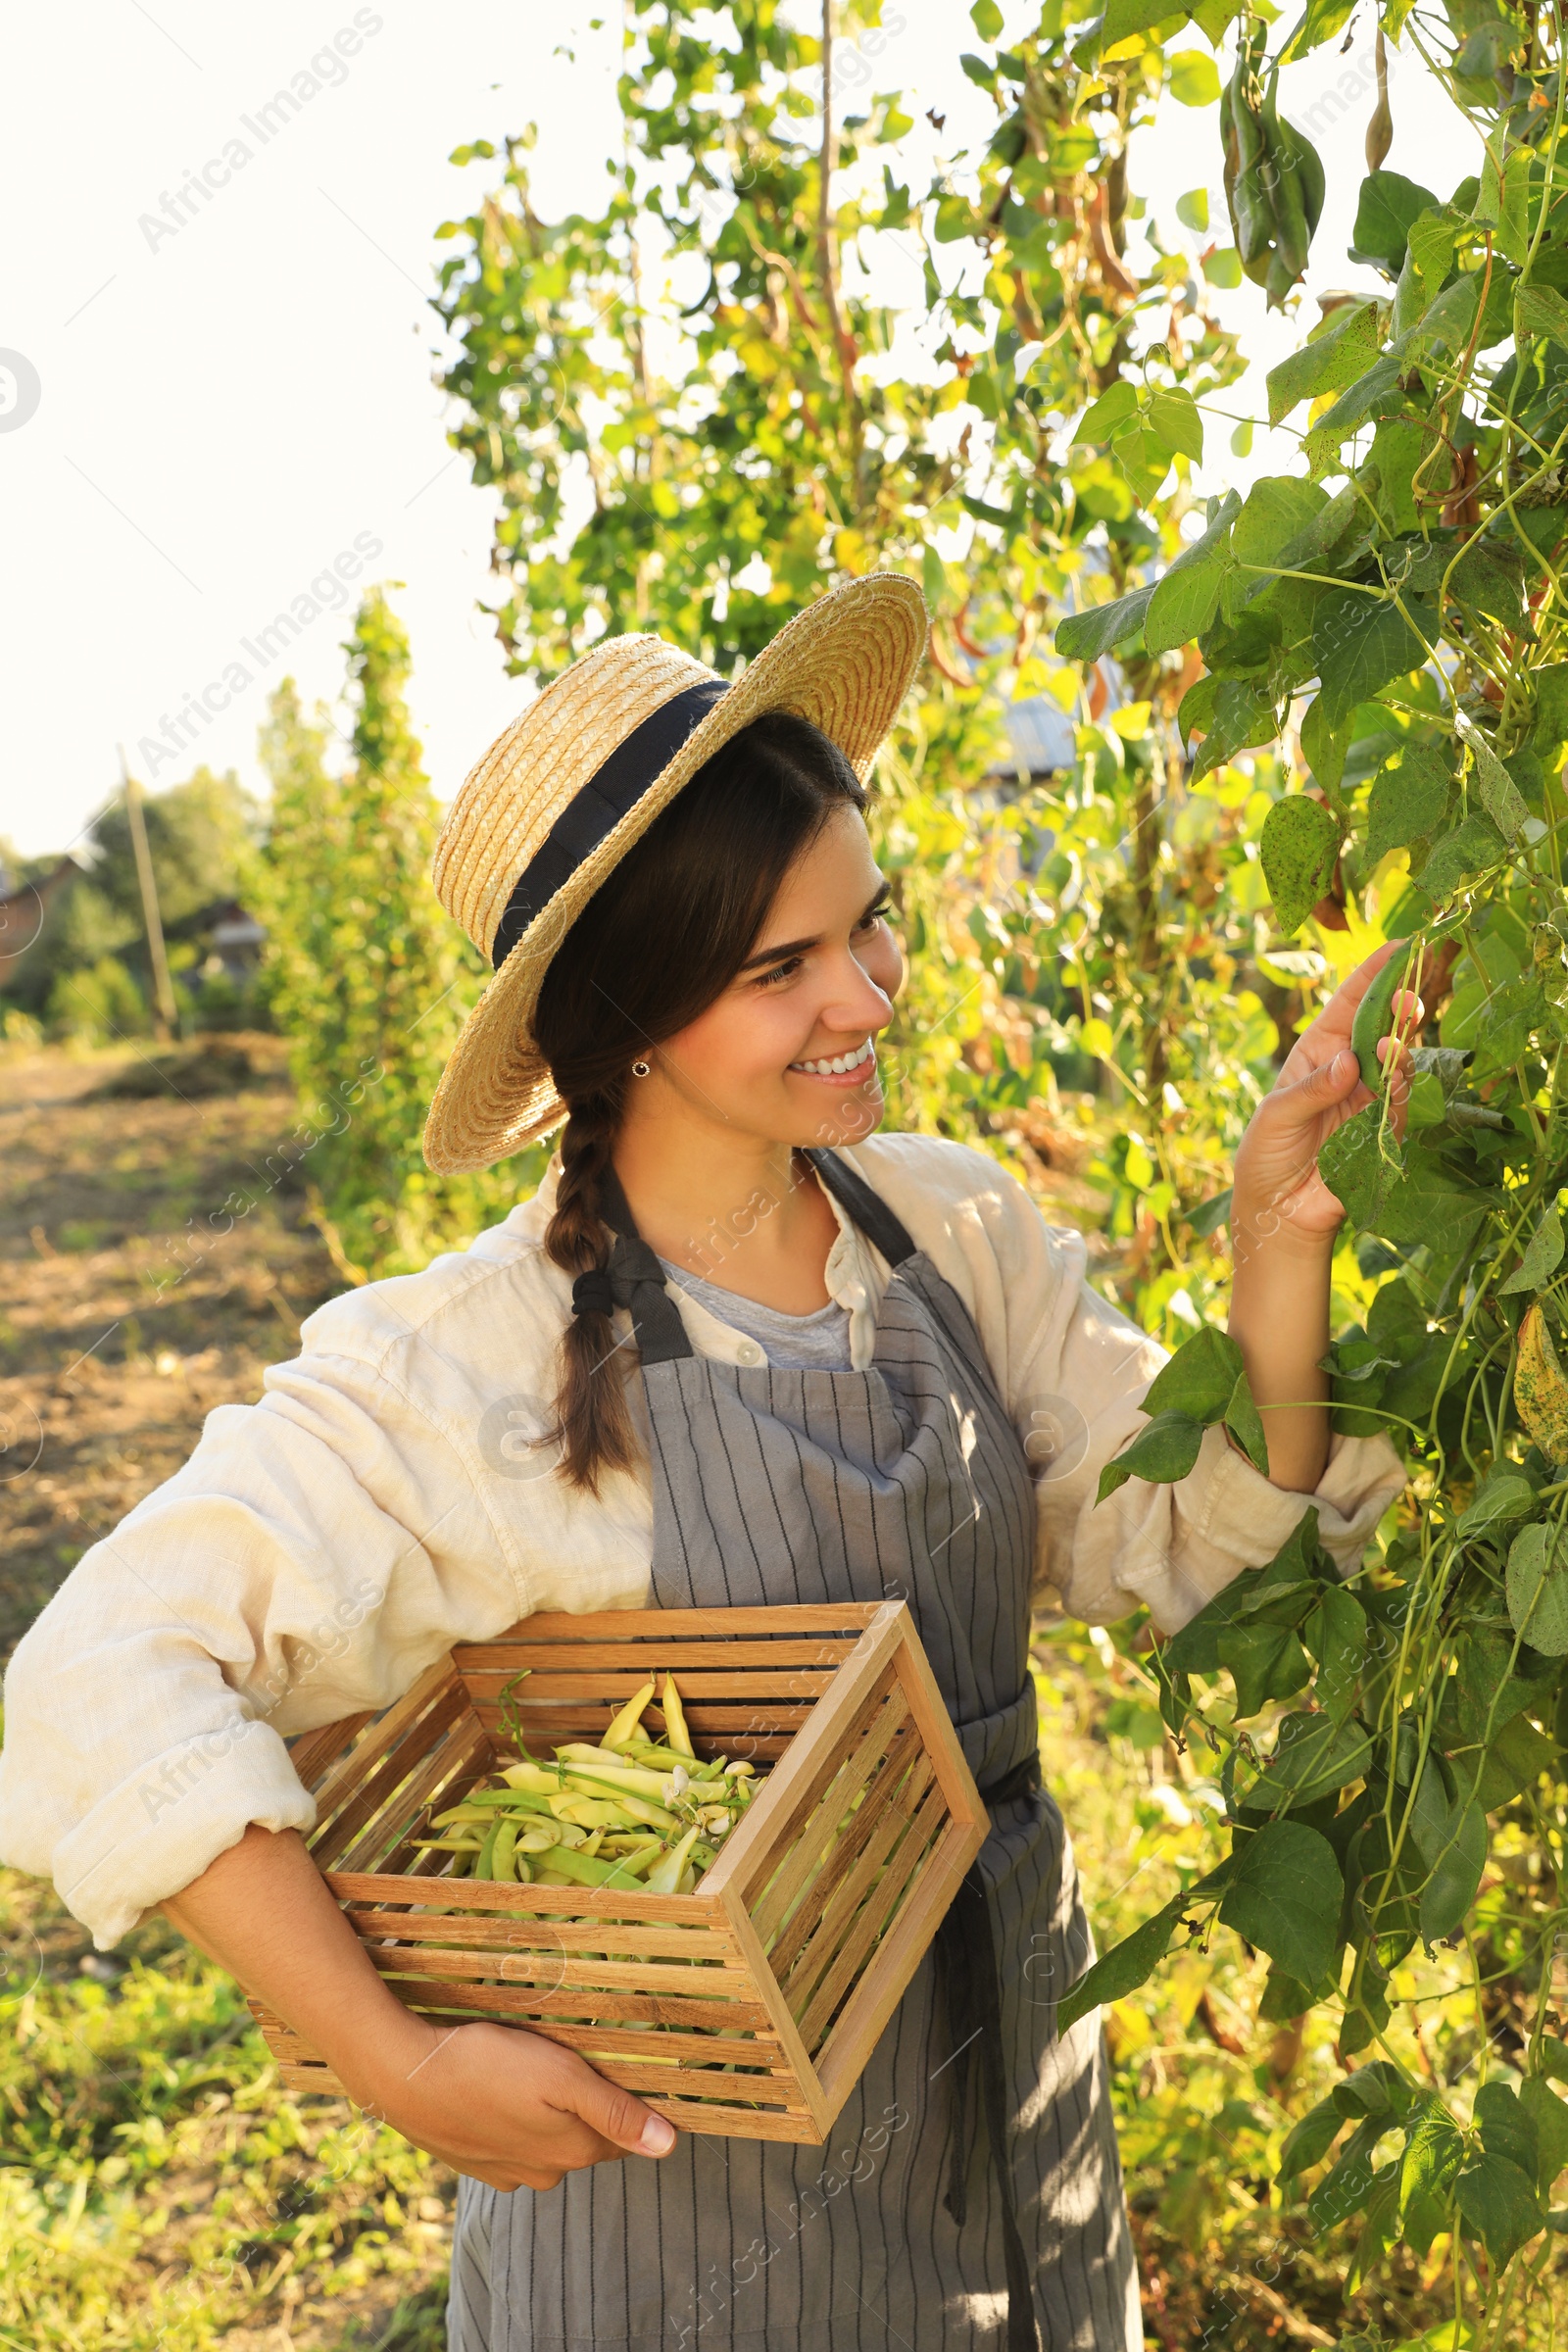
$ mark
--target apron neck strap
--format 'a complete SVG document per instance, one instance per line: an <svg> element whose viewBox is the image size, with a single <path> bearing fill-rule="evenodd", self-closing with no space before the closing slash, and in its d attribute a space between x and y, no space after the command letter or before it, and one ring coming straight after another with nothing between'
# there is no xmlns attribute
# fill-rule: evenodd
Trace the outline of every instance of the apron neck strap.
<svg viewBox="0 0 1568 2352"><path fill-rule="evenodd" d="M808 1148L803 1154L816 1172L824 1186L889 1264L895 1268L916 1253L916 1245L900 1219L855 1169L829 1150Z"/></svg>
<svg viewBox="0 0 1568 2352"><path fill-rule="evenodd" d="M618 1178L612 1165L604 1172L599 1185L600 1216L614 1235L608 1269L615 1304L628 1310L642 1366L693 1357L695 1352L677 1308L666 1288L664 1273L656 1253L639 1235Z"/></svg>

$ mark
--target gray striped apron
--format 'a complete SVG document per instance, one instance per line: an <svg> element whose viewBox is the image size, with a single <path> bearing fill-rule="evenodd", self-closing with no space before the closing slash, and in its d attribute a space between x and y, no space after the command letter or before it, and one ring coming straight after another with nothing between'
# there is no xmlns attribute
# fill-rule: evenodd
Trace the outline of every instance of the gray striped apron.
<svg viewBox="0 0 1568 2352"><path fill-rule="evenodd" d="M613 1188L605 1212L618 1235L610 1265L617 1298L633 1315L651 1421L654 1497L653 1592L658 1605L701 1608L905 1598L993 1820L975 1868L822 2148L682 2134L668 2158L602 2164L570 2175L548 2193L460 2181L449 2320L451 2352L1135 2352L1144 2341L1101 2031L1094 2016L1057 2038L1054 2003L1085 1964L1091 1945L1061 1815L1039 1785L1037 1708L1026 1656L1036 1514L1028 1466L965 1307L886 1206L843 1160L810 1153L821 1178L893 1268L866 1371L733 1367L694 1352L658 1265Z"/></svg>

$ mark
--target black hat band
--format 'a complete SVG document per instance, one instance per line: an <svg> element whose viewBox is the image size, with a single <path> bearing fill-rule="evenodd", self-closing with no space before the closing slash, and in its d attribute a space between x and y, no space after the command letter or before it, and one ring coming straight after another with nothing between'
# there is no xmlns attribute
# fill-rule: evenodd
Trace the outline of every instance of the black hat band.
<svg viewBox="0 0 1568 2352"><path fill-rule="evenodd" d="M720 679L703 679L666 701L634 728L562 810L540 848L514 885L495 932L491 954L497 969L535 918L657 780L704 717L729 689Z"/></svg>

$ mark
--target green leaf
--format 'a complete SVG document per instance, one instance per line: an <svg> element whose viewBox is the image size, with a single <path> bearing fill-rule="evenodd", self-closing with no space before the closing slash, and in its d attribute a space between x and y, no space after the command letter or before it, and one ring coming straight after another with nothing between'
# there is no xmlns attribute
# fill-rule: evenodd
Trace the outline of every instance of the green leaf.
<svg viewBox="0 0 1568 2352"><path fill-rule="evenodd" d="M1321 487L1295 476L1262 476L1252 485L1233 527L1231 545L1233 557L1241 563L1269 565L1317 518L1329 502Z"/></svg>
<svg viewBox="0 0 1568 2352"><path fill-rule="evenodd" d="M1219 77L1213 59L1200 50L1185 50L1167 55L1168 83L1172 97L1186 107L1200 108L1216 103L1220 94Z"/></svg>
<svg viewBox="0 0 1568 2352"><path fill-rule="evenodd" d="M1343 2130L1347 2119L1330 2099L1325 2098L1308 2111L1290 2132L1280 2151L1278 2176L1282 2180L1293 2179L1322 2161Z"/></svg>
<svg viewBox="0 0 1568 2352"><path fill-rule="evenodd" d="M1331 726L1348 717L1358 704L1368 701L1389 681L1419 667L1427 658L1423 643L1393 600L1345 591L1326 594L1316 609L1311 652L1322 681L1319 701L1325 705L1324 717Z"/></svg>
<svg viewBox="0 0 1568 2352"><path fill-rule="evenodd" d="M1397 1148L1382 1134L1382 1104L1374 1101L1352 1115L1328 1138L1318 1152L1317 1165L1322 1179L1357 1230L1367 1230L1377 1222L1385 1199L1400 1169L1398 1159L1391 1161L1387 1152Z"/></svg>
<svg viewBox="0 0 1568 2352"><path fill-rule="evenodd" d="M1539 1521L1525 1528L1513 1539L1508 1557L1505 1586L1509 1618L1517 1633L1537 1651L1547 1657L1568 1656L1568 1544L1561 1529Z"/></svg>
<svg viewBox="0 0 1568 2352"><path fill-rule="evenodd" d="M1431 192L1396 172L1378 170L1363 178L1350 248L1350 259L1377 264L1396 278L1403 264L1410 228L1424 212L1439 207L1440 200Z"/></svg>
<svg viewBox="0 0 1568 2352"><path fill-rule="evenodd" d="M967 77L980 88L987 91L995 90L996 83L996 67L972 53L960 53L958 62L960 69Z"/></svg>
<svg viewBox="0 0 1568 2352"><path fill-rule="evenodd" d="M1339 32L1353 13L1355 0L1308 0L1301 23L1279 53L1279 62L1283 64L1298 60Z"/></svg>
<svg viewBox="0 0 1568 2352"><path fill-rule="evenodd" d="M1314 1984L1329 1971L1335 1948L1344 1888L1339 1863L1326 1838L1302 1824L1288 1819L1267 1823L1238 1847L1233 1877L1220 1906L1220 1918L1291 1975Z"/></svg>
<svg viewBox="0 0 1568 2352"><path fill-rule="evenodd" d="M1465 2144L1461 2131L1441 2099L1433 2092L1420 2093L1405 2125L1405 2138L1399 2167L1399 2202L1401 2219L1416 2198L1440 2201L1446 2197L1463 2162Z"/></svg>
<svg viewBox="0 0 1568 2352"><path fill-rule="evenodd" d="M1456 719L1458 731L1472 753L1483 804L1505 838L1510 841L1518 834L1529 814L1528 808L1504 765L1479 729L1461 710Z"/></svg>
<svg viewBox="0 0 1568 2352"><path fill-rule="evenodd" d="M1003 11L996 0L975 0L970 12L971 21L979 37L993 45L1001 38L1004 23Z"/></svg>
<svg viewBox="0 0 1568 2352"><path fill-rule="evenodd" d="M1451 895L1465 882L1502 858L1507 844L1492 820L1476 811L1436 842L1421 871L1421 886L1436 906Z"/></svg>
<svg viewBox="0 0 1568 2352"><path fill-rule="evenodd" d="M1404 847L1435 832L1443 820L1451 789L1451 776L1440 751L1433 745L1411 744L1400 753L1397 765L1385 765L1374 778L1368 808L1369 828L1365 852L1367 866L1373 866L1393 849Z"/></svg>
<svg viewBox="0 0 1568 2352"><path fill-rule="evenodd" d="M1288 933L1296 931L1328 890L1340 845L1339 825L1323 803L1306 795L1293 795L1272 803L1264 821L1258 853L1280 929Z"/></svg>
<svg viewBox="0 0 1568 2352"><path fill-rule="evenodd" d="M1208 625L1218 600L1231 527L1242 504L1238 495L1229 492L1200 537L1183 549L1154 588L1144 619L1145 647L1152 655L1184 645ZM1192 409L1200 439L1201 427L1189 395L1180 395Z"/></svg>
<svg viewBox="0 0 1568 2352"><path fill-rule="evenodd" d="M1236 1713L1240 1720L1257 1715L1267 1702L1295 1695L1310 1680L1310 1663L1293 1630L1264 1624L1235 1623L1221 1627L1214 1640L1218 1665L1230 1673L1236 1687Z"/></svg>
<svg viewBox="0 0 1568 2352"><path fill-rule="evenodd" d="M1528 146L1515 148L1506 160L1501 177L1495 242L1501 254L1522 269L1529 258L1529 195L1533 154Z"/></svg>
<svg viewBox="0 0 1568 2352"><path fill-rule="evenodd" d="M1369 419L1397 411L1404 403L1399 384L1401 362L1390 357L1380 360L1340 396L1339 401L1309 429L1304 447L1313 474L1325 472L1343 441Z"/></svg>
<svg viewBox="0 0 1568 2352"><path fill-rule="evenodd" d="M1146 413L1148 426L1174 451L1186 455L1196 463L1201 461L1203 445L1202 420L1192 393L1184 388L1155 390L1150 397Z"/></svg>
<svg viewBox="0 0 1568 2352"><path fill-rule="evenodd" d="M1313 1692L1332 1721L1343 1721L1352 1704L1368 1642L1368 1623L1364 1609L1354 1595L1338 1587L1326 1587L1304 1624L1301 1639L1319 1665Z"/></svg>
<svg viewBox="0 0 1568 2352"><path fill-rule="evenodd" d="M1451 267L1460 219L1449 207L1429 208L1410 224L1407 234L1407 250L1416 270L1428 286L1437 289L1447 275Z"/></svg>
<svg viewBox="0 0 1568 2352"><path fill-rule="evenodd" d="M1118 1455L1104 1465L1100 1478L1097 1502L1102 1502L1134 1475L1155 1483L1173 1483L1186 1477L1195 1466L1203 1435L1203 1425L1179 1411L1166 1411L1150 1421Z"/></svg>
<svg viewBox="0 0 1568 2352"><path fill-rule="evenodd" d="M1144 631L1145 650L1152 656L1188 645L1207 628L1218 607L1224 572L1223 559L1217 559L1202 566L1182 570L1172 566L1157 583L1146 613Z"/></svg>
<svg viewBox="0 0 1568 2352"><path fill-rule="evenodd" d="M1135 387L1123 379L1117 379L1090 406L1079 424L1073 438L1075 446L1081 442L1109 442L1117 433L1136 420L1140 412Z"/></svg>
<svg viewBox="0 0 1568 2352"><path fill-rule="evenodd" d="M1517 2250L1545 2227L1545 2216L1537 2199L1530 2178L1514 2164L1493 2156L1483 2156L1479 2164L1457 2175L1455 2193L1458 2210L1470 2233L1479 2238L1497 2269L1503 2268Z"/></svg>
<svg viewBox="0 0 1568 2352"><path fill-rule="evenodd" d="M1223 247L1205 255L1202 264L1203 275L1209 283L1224 289L1234 289L1242 283L1244 273L1239 252L1233 247ZM1236 430L1232 444L1234 449L1241 434L1247 434L1248 450L1250 445L1251 425L1250 420ZM1237 454L1246 455L1249 451L1237 448Z"/></svg>
<svg viewBox="0 0 1568 2352"><path fill-rule="evenodd" d="M1194 760L1190 780L1195 783L1242 749L1258 748L1274 740L1279 731L1279 709L1269 689L1246 679L1222 678L1215 698L1212 720Z"/></svg>
<svg viewBox="0 0 1568 2352"><path fill-rule="evenodd" d="M1516 2092L1504 2082L1493 2081L1479 2088L1474 2101L1473 2120L1480 2132L1484 2153L1518 2166L1528 2176L1534 2179L1540 2159L1539 2137L1531 2111L1523 2107Z"/></svg>
<svg viewBox="0 0 1568 2352"><path fill-rule="evenodd" d="M1556 2095L1544 2076L1533 2076L1524 2081L1518 2095L1520 2106L1535 2135L1537 2151L1535 2179L1541 2193L1548 2195L1559 2174L1568 2166L1568 2102Z"/></svg>
<svg viewBox="0 0 1568 2352"><path fill-rule="evenodd" d="M1536 691L1537 710L1533 739L1536 749L1544 754L1568 740L1568 662L1555 662L1535 671L1531 681Z"/></svg>
<svg viewBox="0 0 1568 2352"><path fill-rule="evenodd" d="M1386 2059L1377 2059L1356 2069L1329 2092L1331 2103L1347 2118L1401 2120L1410 2108L1410 2091L1397 2068Z"/></svg>
<svg viewBox="0 0 1568 2352"><path fill-rule="evenodd" d="M1457 1532L1463 1539L1493 1533L1531 1514L1536 1507L1536 1491L1521 1469L1506 1462L1492 1469L1457 1521Z"/></svg>
<svg viewBox="0 0 1568 2352"><path fill-rule="evenodd" d="M1205 1424L1223 1419L1245 1363L1239 1344L1216 1326L1206 1325L1180 1346L1153 1380L1143 1401L1143 1409L1152 1416L1174 1411Z"/></svg>
<svg viewBox="0 0 1568 2352"><path fill-rule="evenodd" d="M1370 1738L1358 1724L1338 1722L1326 1712L1298 1711L1287 1715L1280 1724L1275 1749L1265 1760L1265 1770L1249 1794L1249 1803L1274 1803L1287 1796L1303 1805L1366 1776L1372 1753Z"/></svg>
<svg viewBox="0 0 1568 2352"><path fill-rule="evenodd" d="M1184 1214L1184 1220L1192 1232L1199 1238L1207 1238L1226 1222L1230 1214L1232 1200L1232 1187L1226 1187Z"/></svg>
<svg viewBox="0 0 1568 2352"><path fill-rule="evenodd" d="M1206 232L1209 222L1208 191L1201 186L1185 193L1177 200L1176 210L1178 219L1185 226L1200 234Z"/></svg>
<svg viewBox="0 0 1568 2352"><path fill-rule="evenodd" d="M1068 616L1059 623L1054 636L1055 650L1065 659L1094 662L1139 632L1154 588L1147 584L1109 603Z"/></svg>
<svg viewBox="0 0 1568 2352"><path fill-rule="evenodd" d="M1383 315L1377 303L1364 303L1346 311L1330 330L1313 339L1269 370L1266 377L1270 424L1279 424L1300 401L1343 389L1354 383L1370 366L1380 348Z"/></svg>
<svg viewBox="0 0 1568 2352"><path fill-rule="evenodd" d="M1056 2031L1061 2034L1091 2010L1122 1998L1145 1984L1166 1954L1189 1898L1180 1894L1094 1963L1064 1996L1056 2012Z"/></svg>
<svg viewBox="0 0 1568 2352"><path fill-rule="evenodd" d="M1534 1787L1543 1772L1557 1770L1559 1750L1521 1711L1494 1736L1482 1761L1476 1800L1485 1812L1492 1813L1525 1788ZM1474 1771L1475 1751L1452 1751L1456 1771L1463 1771L1467 1788Z"/></svg>
<svg viewBox="0 0 1568 2352"><path fill-rule="evenodd" d="M1246 1371L1239 1374L1223 1417L1225 1424L1258 1471L1266 1478L1269 1468L1269 1455L1264 1426L1252 1396Z"/></svg>
<svg viewBox="0 0 1568 2352"><path fill-rule="evenodd" d="M1471 1803L1458 1812L1446 1846L1422 1893L1420 1904L1420 1934L1429 1949L1458 1931L1475 1899L1488 1855L1487 1821L1479 1805Z"/></svg>
<svg viewBox="0 0 1568 2352"><path fill-rule="evenodd" d="M1306 2211L1315 2229L1325 2229L1342 2222L1366 2202L1376 2185L1370 2155L1387 2127L1381 2116L1358 2125L1337 2160L1309 2197Z"/></svg>
<svg viewBox="0 0 1568 2352"><path fill-rule="evenodd" d="M1529 1245L1520 1267L1499 1288L1499 1296L1544 1290L1561 1263L1564 1251L1564 1233L1561 1213L1553 1206L1544 1213Z"/></svg>

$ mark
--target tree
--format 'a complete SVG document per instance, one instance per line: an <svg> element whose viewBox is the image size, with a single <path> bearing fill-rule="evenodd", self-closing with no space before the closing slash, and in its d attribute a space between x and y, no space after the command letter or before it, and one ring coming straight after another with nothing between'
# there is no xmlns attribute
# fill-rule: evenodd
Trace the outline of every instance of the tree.
<svg viewBox="0 0 1568 2352"><path fill-rule="evenodd" d="M139 886L123 799L118 795L94 822L76 856L82 874L51 893L39 935L5 983L6 1002L58 1027L108 1037L146 1034L151 994ZM180 935L191 932L202 911L228 898L248 899L256 888L261 812L232 770L220 776L201 764L186 781L144 799L144 816L160 905L176 971L188 972L196 952ZM55 856L6 862L13 886L43 882L61 863Z"/></svg>
<svg viewBox="0 0 1568 2352"><path fill-rule="evenodd" d="M438 1180L423 1165L419 1142L425 1110L454 1037L484 977L479 961L436 901L427 873L440 819L403 696L410 668L407 633L379 588L363 599L348 644L348 695L354 713L349 761L340 776L327 768L325 725L305 718L291 679L272 696L261 750L274 792L263 906L269 930L268 982L275 1017L288 1036L303 1117L299 1140L313 1209L341 1272L353 1280L418 1267L442 1241L471 1233L509 1207L534 1163L517 1161L492 1176Z"/></svg>

